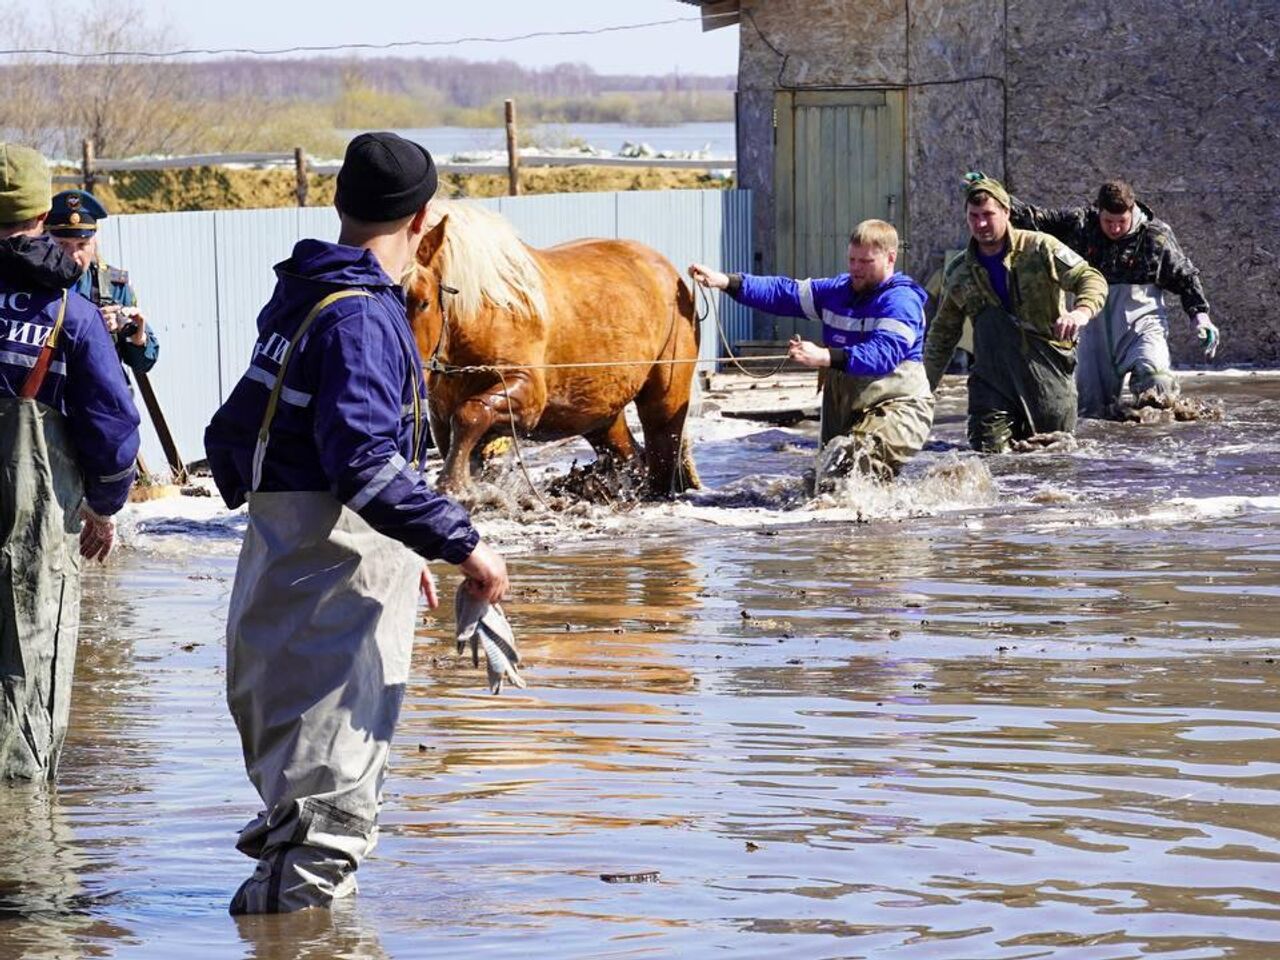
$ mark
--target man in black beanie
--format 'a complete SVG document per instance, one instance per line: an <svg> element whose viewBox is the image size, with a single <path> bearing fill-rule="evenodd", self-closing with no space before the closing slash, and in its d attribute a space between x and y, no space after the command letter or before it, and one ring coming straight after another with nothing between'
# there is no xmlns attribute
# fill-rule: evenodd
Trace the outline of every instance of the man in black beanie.
<svg viewBox="0 0 1280 960"><path fill-rule="evenodd" d="M240 734L248 773L265 807L241 832L237 848L259 862L230 904L232 914L284 912L329 904L355 890L355 871L375 843L382 782L409 668L419 588L434 609L436 590L423 561L440 558L459 566L473 595L495 603L508 589L505 563L479 536L462 507L431 489L423 476L425 383L399 280L409 270L423 235L438 176L426 149L390 133L364 133L348 144L335 200L342 224L338 243L304 239L277 269L277 288L257 320L260 333L246 372L205 432L206 450L215 481L230 508L248 502L248 523L230 603L227 627L227 699Z"/></svg>

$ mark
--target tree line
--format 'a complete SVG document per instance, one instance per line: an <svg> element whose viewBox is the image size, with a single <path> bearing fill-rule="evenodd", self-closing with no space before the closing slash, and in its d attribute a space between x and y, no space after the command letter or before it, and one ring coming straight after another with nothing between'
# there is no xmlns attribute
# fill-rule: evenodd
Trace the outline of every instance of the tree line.
<svg viewBox="0 0 1280 960"><path fill-rule="evenodd" d="M98 156L117 158L143 154L291 149L298 144L317 154L334 155L344 143L343 130L363 127L500 126L503 98L518 98L522 123L614 122L639 124L732 119L734 77L602 75L581 63L529 69L510 61L474 62L459 59L355 58L274 59L252 58L181 62L112 56L87 60L31 55L10 57L0 65L0 78L7 95L0 99L0 130L5 138L32 144L56 157L78 158L82 139L93 139ZM40 47L87 53L108 50L167 50L181 45L169 28L148 23L137 5L99 0L75 7L57 0L35 12L28 4L0 2L0 14L13 47Z"/></svg>

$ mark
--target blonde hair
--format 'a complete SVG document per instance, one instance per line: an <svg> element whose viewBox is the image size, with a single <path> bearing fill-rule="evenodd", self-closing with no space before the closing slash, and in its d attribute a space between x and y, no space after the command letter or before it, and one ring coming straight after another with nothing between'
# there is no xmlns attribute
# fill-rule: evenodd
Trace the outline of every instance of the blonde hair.
<svg viewBox="0 0 1280 960"><path fill-rule="evenodd" d="M433 228L447 215L448 221L440 257L440 281L458 291L449 300L451 315L464 324L477 318L486 300L493 306L520 313L544 316L548 313L544 290L544 277L529 249L519 238L511 224L498 214L474 203L434 199L429 207L428 225Z"/></svg>
<svg viewBox="0 0 1280 960"><path fill-rule="evenodd" d="M876 219L869 219L861 222L856 226L849 239L850 245L868 246L877 251L887 253L896 252L899 244L898 234L894 226L888 222Z"/></svg>

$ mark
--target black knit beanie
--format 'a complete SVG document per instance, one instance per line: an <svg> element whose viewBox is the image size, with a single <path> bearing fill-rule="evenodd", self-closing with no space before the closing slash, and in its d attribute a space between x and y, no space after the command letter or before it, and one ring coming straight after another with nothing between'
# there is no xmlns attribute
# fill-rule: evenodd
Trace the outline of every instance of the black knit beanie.
<svg viewBox="0 0 1280 960"><path fill-rule="evenodd" d="M363 221L377 223L396 221L412 215L434 195L438 180L434 161L426 148L390 132L361 133L349 143L337 179L335 202L341 212Z"/></svg>

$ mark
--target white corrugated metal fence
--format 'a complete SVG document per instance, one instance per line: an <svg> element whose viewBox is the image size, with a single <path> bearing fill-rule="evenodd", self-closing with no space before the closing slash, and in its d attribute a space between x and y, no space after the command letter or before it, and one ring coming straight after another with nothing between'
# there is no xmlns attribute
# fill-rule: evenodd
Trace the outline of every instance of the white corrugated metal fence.
<svg viewBox="0 0 1280 960"><path fill-rule="evenodd" d="M121 215L104 220L100 237L103 255L109 263L128 270L141 305L161 341L160 358L150 378L184 461L203 459L203 431L211 415L245 371L256 336L256 317L274 287L273 265L287 257L296 241L305 237L336 238L339 220L331 208L281 208L264 210ZM540 247L582 237L628 238L646 243L667 256L682 271L695 260L729 271L746 271L750 264L750 192L709 190L542 195L477 201L509 218L526 241ZM731 343L751 337L749 312L723 296L719 314ZM167 462L144 410L143 454L152 470ZM702 356L710 358L719 355L718 336L709 318L702 329Z"/></svg>

